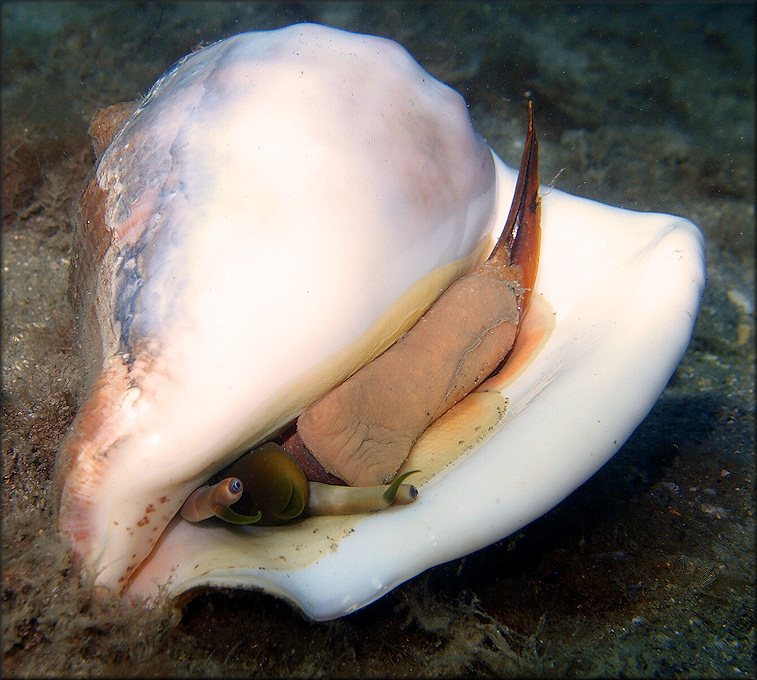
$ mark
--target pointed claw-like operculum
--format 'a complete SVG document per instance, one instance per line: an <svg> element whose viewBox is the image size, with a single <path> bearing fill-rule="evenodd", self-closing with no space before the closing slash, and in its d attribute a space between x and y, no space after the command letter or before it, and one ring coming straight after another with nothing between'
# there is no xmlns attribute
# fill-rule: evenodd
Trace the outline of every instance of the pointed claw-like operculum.
<svg viewBox="0 0 757 680"><path fill-rule="evenodd" d="M539 195L539 163L538 140L534 129L532 104L529 100L527 136L515 189L514 196L505 226L488 259L489 261L502 260L506 264L517 266L520 271L519 281L521 290L518 296L518 305L521 319L527 306L538 272L541 236L541 199Z"/></svg>
<svg viewBox="0 0 757 680"><path fill-rule="evenodd" d="M309 515L355 514L385 509L394 505L406 505L416 500L418 493L415 486L403 483L407 476L418 471L411 471L399 476L389 485L369 487L350 487L308 481L298 464L285 450L271 441L241 457L221 474L231 475L214 484L201 487L190 495L181 510L181 515L186 521L199 522L214 516L233 524L279 525Z"/></svg>

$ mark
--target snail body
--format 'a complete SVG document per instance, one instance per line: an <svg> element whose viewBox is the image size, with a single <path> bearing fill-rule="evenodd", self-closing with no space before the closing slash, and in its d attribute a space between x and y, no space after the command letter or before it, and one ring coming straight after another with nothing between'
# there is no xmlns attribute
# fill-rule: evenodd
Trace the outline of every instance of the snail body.
<svg viewBox="0 0 757 680"><path fill-rule="evenodd" d="M199 522L214 516L233 524L259 524L263 526L273 526L314 515L346 515L385 509L395 505L406 505L417 499L417 490L412 484L403 484L404 480L416 471L408 471L399 476L390 484L380 487L352 487L309 481L295 460L280 445L270 442L245 454L220 474L224 479L199 488L193 492L182 507L180 514L186 521Z"/></svg>

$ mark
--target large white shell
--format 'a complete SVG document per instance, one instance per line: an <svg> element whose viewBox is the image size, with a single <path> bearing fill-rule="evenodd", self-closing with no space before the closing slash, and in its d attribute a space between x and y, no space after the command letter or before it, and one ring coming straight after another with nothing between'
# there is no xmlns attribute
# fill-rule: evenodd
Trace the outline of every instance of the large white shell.
<svg viewBox="0 0 757 680"><path fill-rule="evenodd" d="M164 587L174 595L200 585L256 587L289 599L314 619L334 618L363 606L426 568L476 550L510 534L553 507L587 479L614 454L654 404L688 344L704 281L703 243L699 230L687 220L666 215L629 212L543 188L543 231L539 276L517 348L526 363L489 382L426 432L408 462L423 467L419 500L413 505L365 516L313 518L283 528L235 527L209 522L193 526L175 517L129 585L129 593L151 597ZM454 225L415 238L403 232L396 259L381 255L392 273L341 281L340 265L356 258L374 265L378 246L396 233L350 232L358 206L330 204L321 208L342 225L337 231L340 245L327 267L307 275L324 285L316 299L373 295L408 269L413 274L373 308L367 321L339 300L302 326L283 313L285 333L279 334L278 286L287 287L290 275L247 251L218 253L229 276L253 259L265 274L250 280L262 312L240 322L251 361L268 358L253 370L241 365L215 314L226 305L227 275L207 269L196 281L191 298L200 297L204 326L190 329L200 344L190 368L198 374L169 394L180 401L172 411L164 403L142 438L148 448L130 450L119 469L98 485L97 502L106 516L87 554L102 570L100 581L112 585L136 542L111 524L123 515L132 531L150 498L169 497L171 511L209 471L220 468L250 432L228 414L247 382L252 400L258 387L306 385L298 376L334 354L308 355L283 384L266 362L287 352L306 353L334 323L354 332L338 337L343 347L363 336L403 291L449 262L478 251L485 236L502 225L514 190L515 173L495 157L496 204L480 210L470 236L445 245L461 227ZM296 35L305 53L315 42L327 40L337 52L379 48L405 65L409 57L394 43L319 27L297 26L256 36L270 44ZM265 247L289 256L299 237L279 247L286 234L279 231L260 238ZM322 172L336 170L325 146L307 150ZM319 261L321 244L313 240L297 266L310 267L308 255ZM229 224L243 232L245 212L233 210ZM292 215L296 206L270 201L267 208ZM160 356L174 352L186 363L187 347L177 351L168 343ZM221 344L221 358L206 356L215 339ZM425 269L417 264L426 250L435 258ZM280 401L296 413L301 392L291 401ZM449 447L451 430L464 445ZM422 77L441 93L440 86L421 70ZM371 191L371 182L363 178L359 191ZM252 376L256 370L266 376L260 383ZM247 141L244 148L253 153L255 141ZM276 418L262 418L271 430ZM167 422L179 433L156 424ZM205 233L203 247L213 247ZM209 276L213 288L202 289Z"/></svg>
<svg viewBox="0 0 757 680"><path fill-rule="evenodd" d="M102 585L121 588L191 491L246 449L294 419L305 407L377 354L408 329L450 282L484 256L505 217L496 214L496 175L490 149L472 127L465 102L457 93L429 76L398 43L314 25L299 25L276 31L240 34L190 55L160 79L104 153L85 198L77 282L94 369L94 390L75 421L58 459L62 488L59 522Z"/></svg>

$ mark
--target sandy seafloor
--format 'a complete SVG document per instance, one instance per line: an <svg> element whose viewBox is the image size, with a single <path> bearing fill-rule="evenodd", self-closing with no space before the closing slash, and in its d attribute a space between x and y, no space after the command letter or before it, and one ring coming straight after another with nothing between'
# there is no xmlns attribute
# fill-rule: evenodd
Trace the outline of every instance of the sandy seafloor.
<svg viewBox="0 0 757 680"><path fill-rule="evenodd" d="M3 450L3 674L9 676L444 676L475 675L719 677L755 675L754 361L755 134L754 4L626 5L327 3L6 3L2 5L2 134L3 156L2 306ZM518 165L528 97L534 99L541 141L543 183L613 205L685 216L700 226L707 240L708 282L690 346L659 402L623 448L600 472L548 515L489 548L423 573L354 615L328 623L311 623L284 602L258 592L212 592L198 596L179 612L122 608L115 599L94 600L58 542L47 495L56 448L75 412L83 370L77 359L73 312L65 296L75 203L93 155L85 131L96 108L143 95L167 67L198 45L247 30L274 28L305 20L399 39L430 72L464 94L476 126L509 165Z"/></svg>

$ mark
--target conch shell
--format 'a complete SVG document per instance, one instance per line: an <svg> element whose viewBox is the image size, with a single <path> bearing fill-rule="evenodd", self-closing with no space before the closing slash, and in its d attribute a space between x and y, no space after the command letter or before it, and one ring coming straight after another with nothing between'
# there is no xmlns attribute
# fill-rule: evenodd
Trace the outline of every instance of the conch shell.
<svg viewBox="0 0 757 680"><path fill-rule="evenodd" d="M449 285L486 258L507 221L518 174L499 159L472 127L463 98L425 72L396 42L315 25L297 25L278 30L237 35L187 56L160 79L140 104L112 109L92 123L98 161L83 199L74 248L72 289L82 325L82 344L90 365L89 394L61 448L56 469L60 528L98 584L139 598L209 586L256 587L289 599L314 619L333 618L362 607L426 568L479 549L515 531L559 503L614 455L658 398L689 342L704 283L703 238L695 225L679 217L625 211L542 187L540 266L516 342L504 368L435 421L416 442L397 475L414 470L420 498L407 506L369 514L313 518L273 527L226 525L216 518L188 523L178 512L187 498L246 451L279 435L300 413L403 336Z"/></svg>

